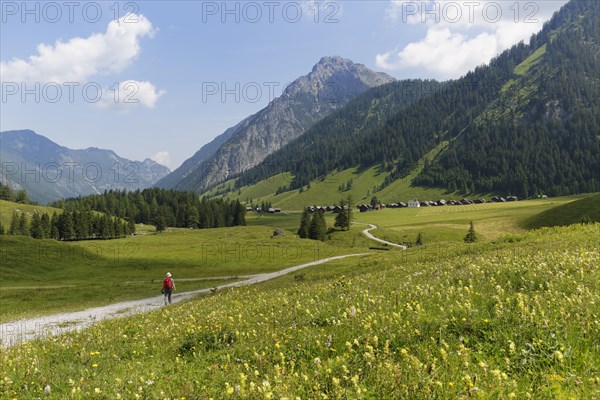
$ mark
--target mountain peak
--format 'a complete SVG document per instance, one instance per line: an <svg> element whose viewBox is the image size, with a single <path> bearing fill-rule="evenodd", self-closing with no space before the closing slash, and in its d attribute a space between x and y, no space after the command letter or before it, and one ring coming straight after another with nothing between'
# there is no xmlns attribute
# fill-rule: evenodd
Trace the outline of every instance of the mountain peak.
<svg viewBox="0 0 600 400"><path fill-rule="evenodd" d="M292 98L297 99L306 96L312 97L315 101L323 103L345 103L371 87L379 86L396 80L387 74L373 71L362 64L355 63L348 59L338 56L327 56L321 58L318 63L314 65L310 73L297 79L286 88L282 97L288 99Z"/></svg>
<svg viewBox="0 0 600 400"><path fill-rule="evenodd" d="M318 62L313 68L314 71L314 69L320 67L318 66L339 65L359 65L361 64L356 64L352 61L348 59L344 58L340 56L335 55L333 56L325 56L321 58Z"/></svg>
<svg viewBox="0 0 600 400"><path fill-rule="evenodd" d="M157 184L161 187L200 191L254 166L270 154L301 135L312 125L370 88L395 81L393 77L386 74L372 71L365 66L339 56L328 56L321 58L308 74L298 78L286 87L282 95L271 102L268 106L231 128L218 138L218 142L213 143L203 151L197 153L163 181Z"/></svg>

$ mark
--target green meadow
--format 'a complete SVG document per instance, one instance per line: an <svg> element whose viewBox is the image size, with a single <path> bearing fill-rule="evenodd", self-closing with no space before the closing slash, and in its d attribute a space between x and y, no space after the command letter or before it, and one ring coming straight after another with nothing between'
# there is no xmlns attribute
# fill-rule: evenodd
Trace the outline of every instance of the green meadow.
<svg viewBox="0 0 600 400"><path fill-rule="evenodd" d="M205 230L171 229L157 234L149 227L139 227L138 231L145 234L122 239L100 241L59 242L54 240L38 240L16 236L0 236L0 243L2 262L0 268L0 320L5 321L21 317L70 310L74 310L121 301L148 297L159 294L162 279L167 271L172 272L176 280L178 292L213 287L221 283L236 280L241 276L273 271L318 259L351 252L334 244L297 239L293 232L285 231L282 236L273 237L274 229L268 226L254 226Z"/></svg>
<svg viewBox="0 0 600 400"><path fill-rule="evenodd" d="M563 215L573 207L569 205L582 198L581 196L569 196L571 197L552 198L502 203L492 203L452 206L391 209L355 214L355 221L376 224L380 229L372 232L378 237L396 243L414 243L419 232L426 243L453 242L461 242L469 229L469 222L473 221L479 240L485 242L494 240L499 237L508 233L519 233L533 227L531 220L541 213L545 212L554 216ZM600 202L600 196L583 197L590 199L581 206L592 214L593 206ZM572 218L566 217L565 221L572 223L580 222L580 218ZM563 206L562 212L559 206Z"/></svg>
<svg viewBox="0 0 600 400"><path fill-rule="evenodd" d="M598 225L577 225L561 228L551 228L504 236L492 242L475 244L449 243L444 253L428 245L401 252L387 252L320 265L258 285L219 291L213 294L136 316L102 322L88 329L45 340L31 341L0 352L1 398L142 399L458 399L592 399L600 397L600 325L600 255L598 251Z"/></svg>
<svg viewBox="0 0 600 400"><path fill-rule="evenodd" d="M66 242L4 235L0 237L1 260L0 271L0 321L6 321L24 317L85 308L153 296L159 293L161 279L168 270L175 275L179 292L213 287L240 279L244 276L283 269L287 267L342 254L388 251L397 253L402 250L371 241L362 234L366 223L376 224L380 228L372 231L375 236L396 243L413 245L419 232L429 249L444 248L453 243L461 243L472 220L480 243L489 242L509 233L521 233L532 227L546 225L549 218L555 218L563 224L579 222L583 215L590 215L591 220L598 220L597 211L600 195L463 206L428 207L410 209L389 209L364 213L353 212L354 223L349 231L332 230L324 243L296 238L301 212L269 214L248 213L246 227L224 228L205 230L172 229L156 234L152 226L137 226L138 235L122 239ZM328 227L333 227L335 214L326 213ZM22 205L6 203L3 210ZM282 229L283 235L274 237L275 229ZM419 251L428 251L426 246Z"/></svg>

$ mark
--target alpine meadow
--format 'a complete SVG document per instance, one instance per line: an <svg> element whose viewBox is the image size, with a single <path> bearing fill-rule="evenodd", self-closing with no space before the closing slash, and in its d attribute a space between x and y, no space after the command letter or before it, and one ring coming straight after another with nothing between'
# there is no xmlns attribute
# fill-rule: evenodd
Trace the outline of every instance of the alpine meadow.
<svg viewBox="0 0 600 400"><path fill-rule="evenodd" d="M379 1L159 2L2 2L0 150L0 399L158 399L162 400L255 399L384 399L600 399L600 2L595 0L481 1Z"/></svg>

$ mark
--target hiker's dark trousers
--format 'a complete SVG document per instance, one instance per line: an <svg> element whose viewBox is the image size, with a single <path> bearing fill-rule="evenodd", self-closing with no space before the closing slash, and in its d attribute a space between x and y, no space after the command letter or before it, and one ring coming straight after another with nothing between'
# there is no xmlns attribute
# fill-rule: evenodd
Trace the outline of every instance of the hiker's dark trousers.
<svg viewBox="0 0 600 400"><path fill-rule="evenodd" d="M171 303L172 291L172 289L164 289L164 299L165 303Z"/></svg>

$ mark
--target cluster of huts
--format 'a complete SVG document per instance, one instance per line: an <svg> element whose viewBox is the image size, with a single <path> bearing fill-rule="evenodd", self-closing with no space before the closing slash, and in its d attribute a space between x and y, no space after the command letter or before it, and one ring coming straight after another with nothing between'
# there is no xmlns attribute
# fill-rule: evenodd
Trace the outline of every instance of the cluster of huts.
<svg viewBox="0 0 600 400"><path fill-rule="evenodd" d="M279 208L270 207L263 210L263 208L262 207L258 207L254 208L250 206L247 206L246 209L247 212L252 212L254 211L258 213L267 212L272 214L275 213L279 213L283 211L281 210L283 209Z"/></svg>
<svg viewBox="0 0 600 400"><path fill-rule="evenodd" d="M368 204L361 204L357 206L359 212L364 212L378 210L385 208L406 208L429 207L433 207L451 205L453 206L458 205L483 204L488 202L485 198L480 198L473 200L464 198L460 200L446 200L442 199L437 201L423 201L413 200L406 202L383 204L378 204L374 205ZM509 196L505 197L495 196L490 199L490 202L494 202L496 203L518 201L517 196Z"/></svg>
<svg viewBox="0 0 600 400"><path fill-rule="evenodd" d="M307 208L310 213L319 212L328 212L339 213L343 211L344 210L348 210L348 206L344 206L343 209L340 205L336 205L334 206L311 206L307 207Z"/></svg>

